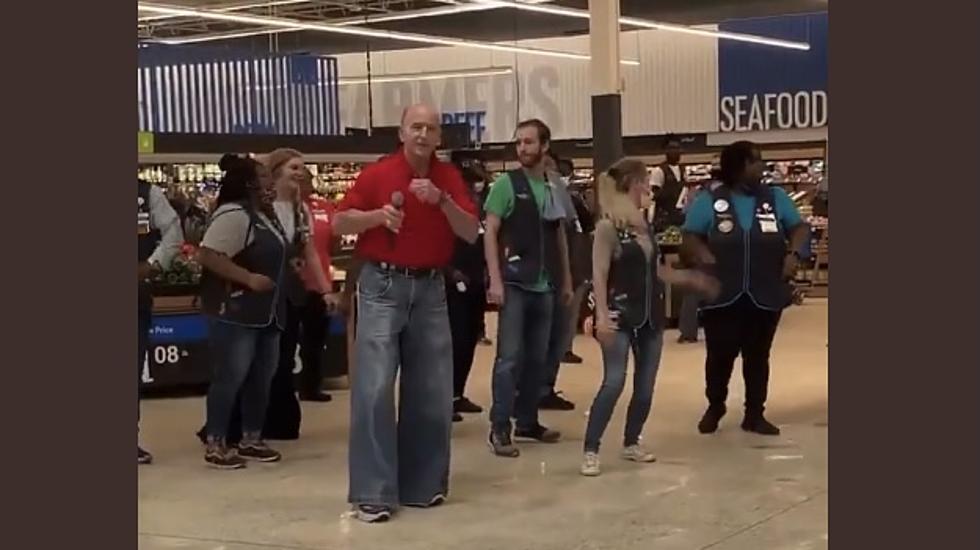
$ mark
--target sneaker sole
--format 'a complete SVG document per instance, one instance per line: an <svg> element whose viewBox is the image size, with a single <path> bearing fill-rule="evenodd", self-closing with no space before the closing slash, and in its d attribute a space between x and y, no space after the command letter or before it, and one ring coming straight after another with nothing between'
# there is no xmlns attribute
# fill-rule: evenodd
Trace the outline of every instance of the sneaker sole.
<svg viewBox="0 0 980 550"><path fill-rule="evenodd" d="M247 467L247 465L243 463L244 464L227 465L223 465L207 462L207 466L213 469L220 470L232 470L243 469Z"/></svg>
<svg viewBox="0 0 980 550"><path fill-rule="evenodd" d="M388 522L391 518L391 513L375 514L364 514L359 512L355 514L355 518L360 521L366 523L372 524Z"/></svg>
<svg viewBox="0 0 980 550"><path fill-rule="evenodd" d="M602 472L596 471L588 471L580 470L580 474L583 476L588 477L598 477L601 473Z"/></svg>
<svg viewBox="0 0 980 550"><path fill-rule="evenodd" d="M246 460L251 461L263 463L274 463L282 461L282 456L266 458L258 457L252 457L240 454L241 457Z"/></svg>
<svg viewBox="0 0 980 550"><path fill-rule="evenodd" d="M656 457L651 457L648 461L642 457L636 457L622 456L621 458L624 460L637 463L653 463L657 461Z"/></svg>
<svg viewBox="0 0 980 550"><path fill-rule="evenodd" d="M508 458L515 458L519 457L520 453L517 449L511 454L505 454L496 450L492 443L487 442L488 447L491 453L496 456Z"/></svg>
<svg viewBox="0 0 980 550"><path fill-rule="evenodd" d="M528 436L515 435L513 439L526 442L535 442L545 444L555 444L561 442L561 437L551 440L540 439Z"/></svg>
<svg viewBox="0 0 980 550"><path fill-rule="evenodd" d="M425 509L437 507L443 505L446 501L446 497L442 495L437 495L431 500L427 503L405 503L404 506L408 507Z"/></svg>
<svg viewBox="0 0 980 550"><path fill-rule="evenodd" d="M761 432L751 428L743 426L741 429L746 432L764 436L775 437L781 435L781 431L776 433L766 432Z"/></svg>

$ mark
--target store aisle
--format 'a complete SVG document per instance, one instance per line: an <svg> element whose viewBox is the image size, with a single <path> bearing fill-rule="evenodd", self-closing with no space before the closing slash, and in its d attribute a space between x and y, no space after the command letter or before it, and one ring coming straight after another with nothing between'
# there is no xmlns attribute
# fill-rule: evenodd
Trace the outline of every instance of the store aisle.
<svg viewBox="0 0 980 550"><path fill-rule="evenodd" d="M304 404L303 441L277 445L286 457L280 465L253 465L240 472L219 472L204 467L202 448L194 436L203 415L202 398L144 401L143 437L156 456L156 464L139 469L139 528L141 549L202 549L247 550L252 548L437 550L442 549L576 549L745 550L788 548L814 550L827 548L827 302L814 300L786 312L774 348L769 418L784 429L777 439L745 434L738 429L742 393L740 375L733 377L730 410L719 433L712 437L697 435L696 424L703 409L703 346L677 346L675 330L668 334L652 415L643 440L660 458L653 466L619 461L617 445L630 388L626 389L605 440L602 477L588 479L578 474L586 412L602 375L598 345L580 336L574 350L585 358L584 366L563 366L558 386L577 407L572 413L543 411L543 421L566 434L563 442L554 446L524 445L519 460L494 458L486 448L486 414L455 425L450 502L441 508L425 511L406 509L390 524L365 525L345 516L348 395L340 391L330 404ZM475 401L488 408L491 348L481 346L467 394Z"/></svg>

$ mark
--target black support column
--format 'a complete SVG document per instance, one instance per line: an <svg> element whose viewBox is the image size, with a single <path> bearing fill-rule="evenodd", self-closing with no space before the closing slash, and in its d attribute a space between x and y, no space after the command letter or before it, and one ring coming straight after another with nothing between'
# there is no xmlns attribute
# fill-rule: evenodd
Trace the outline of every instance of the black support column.
<svg viewBox="0 0 980 550"><path fill-rule="evenodd" d="M621 99L620 52L619 0L589 0L590 24L590 69L592 76L592 103L593 167L596 174L606 169L623 156Z"/></svg>

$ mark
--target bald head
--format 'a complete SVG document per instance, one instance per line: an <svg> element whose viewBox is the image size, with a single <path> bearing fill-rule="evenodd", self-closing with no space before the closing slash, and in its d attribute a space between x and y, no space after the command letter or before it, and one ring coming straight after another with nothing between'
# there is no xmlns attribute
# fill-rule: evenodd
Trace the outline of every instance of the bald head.
<svg viewBox="0 0 980 550"><path fill-rule="evenodd" d="M441 133L440 114L435 108L429 105L420 103L408 107L403 111L400 130L400 139L404 146L405 152L409 157L420 160L429 158L441 143Z"/></svg>
<svg viewBox="0 0 980 550"><path fill-rule="evenodd" d="M440 114L438 110L429 104L422 103L419 103L406 107L403 111L401 120L401 124L404 126L409 117L422 117L433 121L437 123L439 122Z"/></svg>

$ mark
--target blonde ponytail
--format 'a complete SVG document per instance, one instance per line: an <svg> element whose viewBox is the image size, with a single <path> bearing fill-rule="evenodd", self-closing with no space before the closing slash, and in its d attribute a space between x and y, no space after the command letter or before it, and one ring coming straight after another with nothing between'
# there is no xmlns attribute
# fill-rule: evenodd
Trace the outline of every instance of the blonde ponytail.
<svg viewBox="0 0 980 550"><path fill-rule="evenodd" d="M646 176L646 167L641 161L628 159L622 159L607 170L599 175L596 181L596 187L601 217L611 220L616 227L625 227L630 225L641 216L638 208L629 198L628 193L632 183Z"/></svg>

